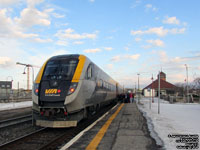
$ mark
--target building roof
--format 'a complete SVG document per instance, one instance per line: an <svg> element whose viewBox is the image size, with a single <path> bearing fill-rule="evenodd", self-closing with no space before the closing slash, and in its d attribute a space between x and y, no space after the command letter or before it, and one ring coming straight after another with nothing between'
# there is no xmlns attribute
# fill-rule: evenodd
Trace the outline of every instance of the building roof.
<svg viewBox="0 0 200 150"><path fill-rule="evenodd" d="M172 89L176 88L176 86L166 81L161 79L160 82L160 88L163 89ZM158 79L154 81L152 81L154 82L150 84L143 89L148 89L148 88L152 89L152 88L154 89L158 89Z"/></svg>

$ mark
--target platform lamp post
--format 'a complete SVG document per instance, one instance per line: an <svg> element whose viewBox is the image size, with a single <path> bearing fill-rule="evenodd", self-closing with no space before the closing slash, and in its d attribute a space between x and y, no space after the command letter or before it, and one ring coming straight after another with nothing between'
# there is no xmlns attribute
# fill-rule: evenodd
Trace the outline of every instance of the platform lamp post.
<svg viewBox="0 0 200 150"><path fill-rule="evenodd" d="M186 70L186 78L187 84L186 88L187 92L187 101L189 104L189 96L188 83L188 68L187 64L185 64Z"/></svg>
<svg viewBox="0 0 200 150"><path fill-rule="evenodd" d="M33 88L34 80L34 70L33 66L26 67L28 66L25 66L23 74L26 74L25 70L26 68L29 69L29 67L31 67L32 69L32 91L34 87ZM34 120L33 113L33 109L32 111L32 126L34 126ZM29 73L29 70L28 71Z"/></svg>
<svg viewBox="0 0 200 150"><path fill-rule="evenodd" d="M158 114L160 114L160 72L159 70L159 74L158 85Z"/></svg>
<svg viewBox="0 0 200 150"><path fill-rule="evenodd" d="M151 77L152 83L152 88L151 86L152 92L152 103L154 103L154 98L153 93L154 95L153 90L153 73L152 75L152 79Z"/></svg>
<svg viewBox="0 0 200 150"><path fill-rule="evenodd" d="M32 69L32 85L34 82L34 70L33 66L29 65L31 66L26 67L28 66L25 66L23 74L26 74L25 70L27 67L29 73L29 67L33 68ZM29 88L29 84L27 80L27 91Z"/></svg>
<svg viewBox="0 0 200 150"><path fill-rule="evenodd" d="M135 81L135 96L136 94L136 85L137 85Z"/></svg>
<svg viewBox="0 0 200 150"><path fill-rule="evenodd" d="M138 104L140 100L140 95L139 90L140 86L139 88L139 74L140 76L139 72L137 75L138 75Z"/></svg>

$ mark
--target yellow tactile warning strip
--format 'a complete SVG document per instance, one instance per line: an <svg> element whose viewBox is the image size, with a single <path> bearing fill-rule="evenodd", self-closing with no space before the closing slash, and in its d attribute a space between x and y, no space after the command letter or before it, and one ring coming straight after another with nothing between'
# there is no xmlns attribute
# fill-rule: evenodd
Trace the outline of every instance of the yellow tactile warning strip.
<svg viewBox="0 0 200 150"><path fill-rule="evenodd" d="M35 83L38 83L39 84L41 80L44 70L45 67L48 61L48 59L43 65L40 70L36 78Z"/></svg>
<svg viewBox="0 0 200 150"><path fill-rule="evenodd" d="M85 63L86 57L84 55L80 55L79 58L79 62L73 77L72 80L72 82L79 82L80 77Z"/></svg>
<svg viewBox="0 0 200 150"><path fill-rule="evenodd" d="M90 143L87 147L86 150L96 150L96 149L101 141L108 128L117 115L120 111L124 105L125 104L121 104L117 110L107 121L99 131L97 134Z"/></svg>

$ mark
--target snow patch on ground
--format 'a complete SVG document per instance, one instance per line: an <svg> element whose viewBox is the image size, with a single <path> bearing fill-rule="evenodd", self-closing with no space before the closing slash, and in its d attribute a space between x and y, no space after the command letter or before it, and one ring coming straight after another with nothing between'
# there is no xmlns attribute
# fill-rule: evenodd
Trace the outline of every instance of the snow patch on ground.
<svg viewBox="0 0 200 150"><path fill-rule="evenodd" d="M27 101L23 102L18 102L4 103L0 103L0 111L8 110L21 108L30 107L32 106L32 101Z"/></svg>
<svg viewBox="0 0 200 150"><path fill-rule="evenodd" d="M182 134L180 135L187 134L198 134L200 137L200 116L199 118L200 112L200 104L182 104L184 103L170 104L162 99L160 102L160 114L158 114L158 99L156 98L154 99L154 103L151 104L151 110L149 106L150 99L148 98L142 98L140 102L144 105L142 105L138 104L139 109L143 112L145 112L144 117L146 115L147 120L151 120L151 121L147 123L152 123L155 131L164 143L164 148L168 150L177 150L176 145L181 145L175 142L176 138L169 138L168 135L171 134ZM159 142L157 141L157 143L161 143ZM180 144L183 145L185 144Z"/></svg>

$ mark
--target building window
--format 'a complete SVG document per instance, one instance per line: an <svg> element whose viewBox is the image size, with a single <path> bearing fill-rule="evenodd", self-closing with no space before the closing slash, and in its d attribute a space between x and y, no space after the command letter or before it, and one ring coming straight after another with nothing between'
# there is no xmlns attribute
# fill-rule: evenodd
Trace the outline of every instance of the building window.
<svg viewBox="0 0 200 150"><path fill-rule="evenodd" d="M5 88L5 85L0 86L3 88Z"/></svg>
<svg viewBox="0 0 200 150"><path fill-rule="evenodd" d="M7 85L7 88L10 88L10 85Z"/></svg>

